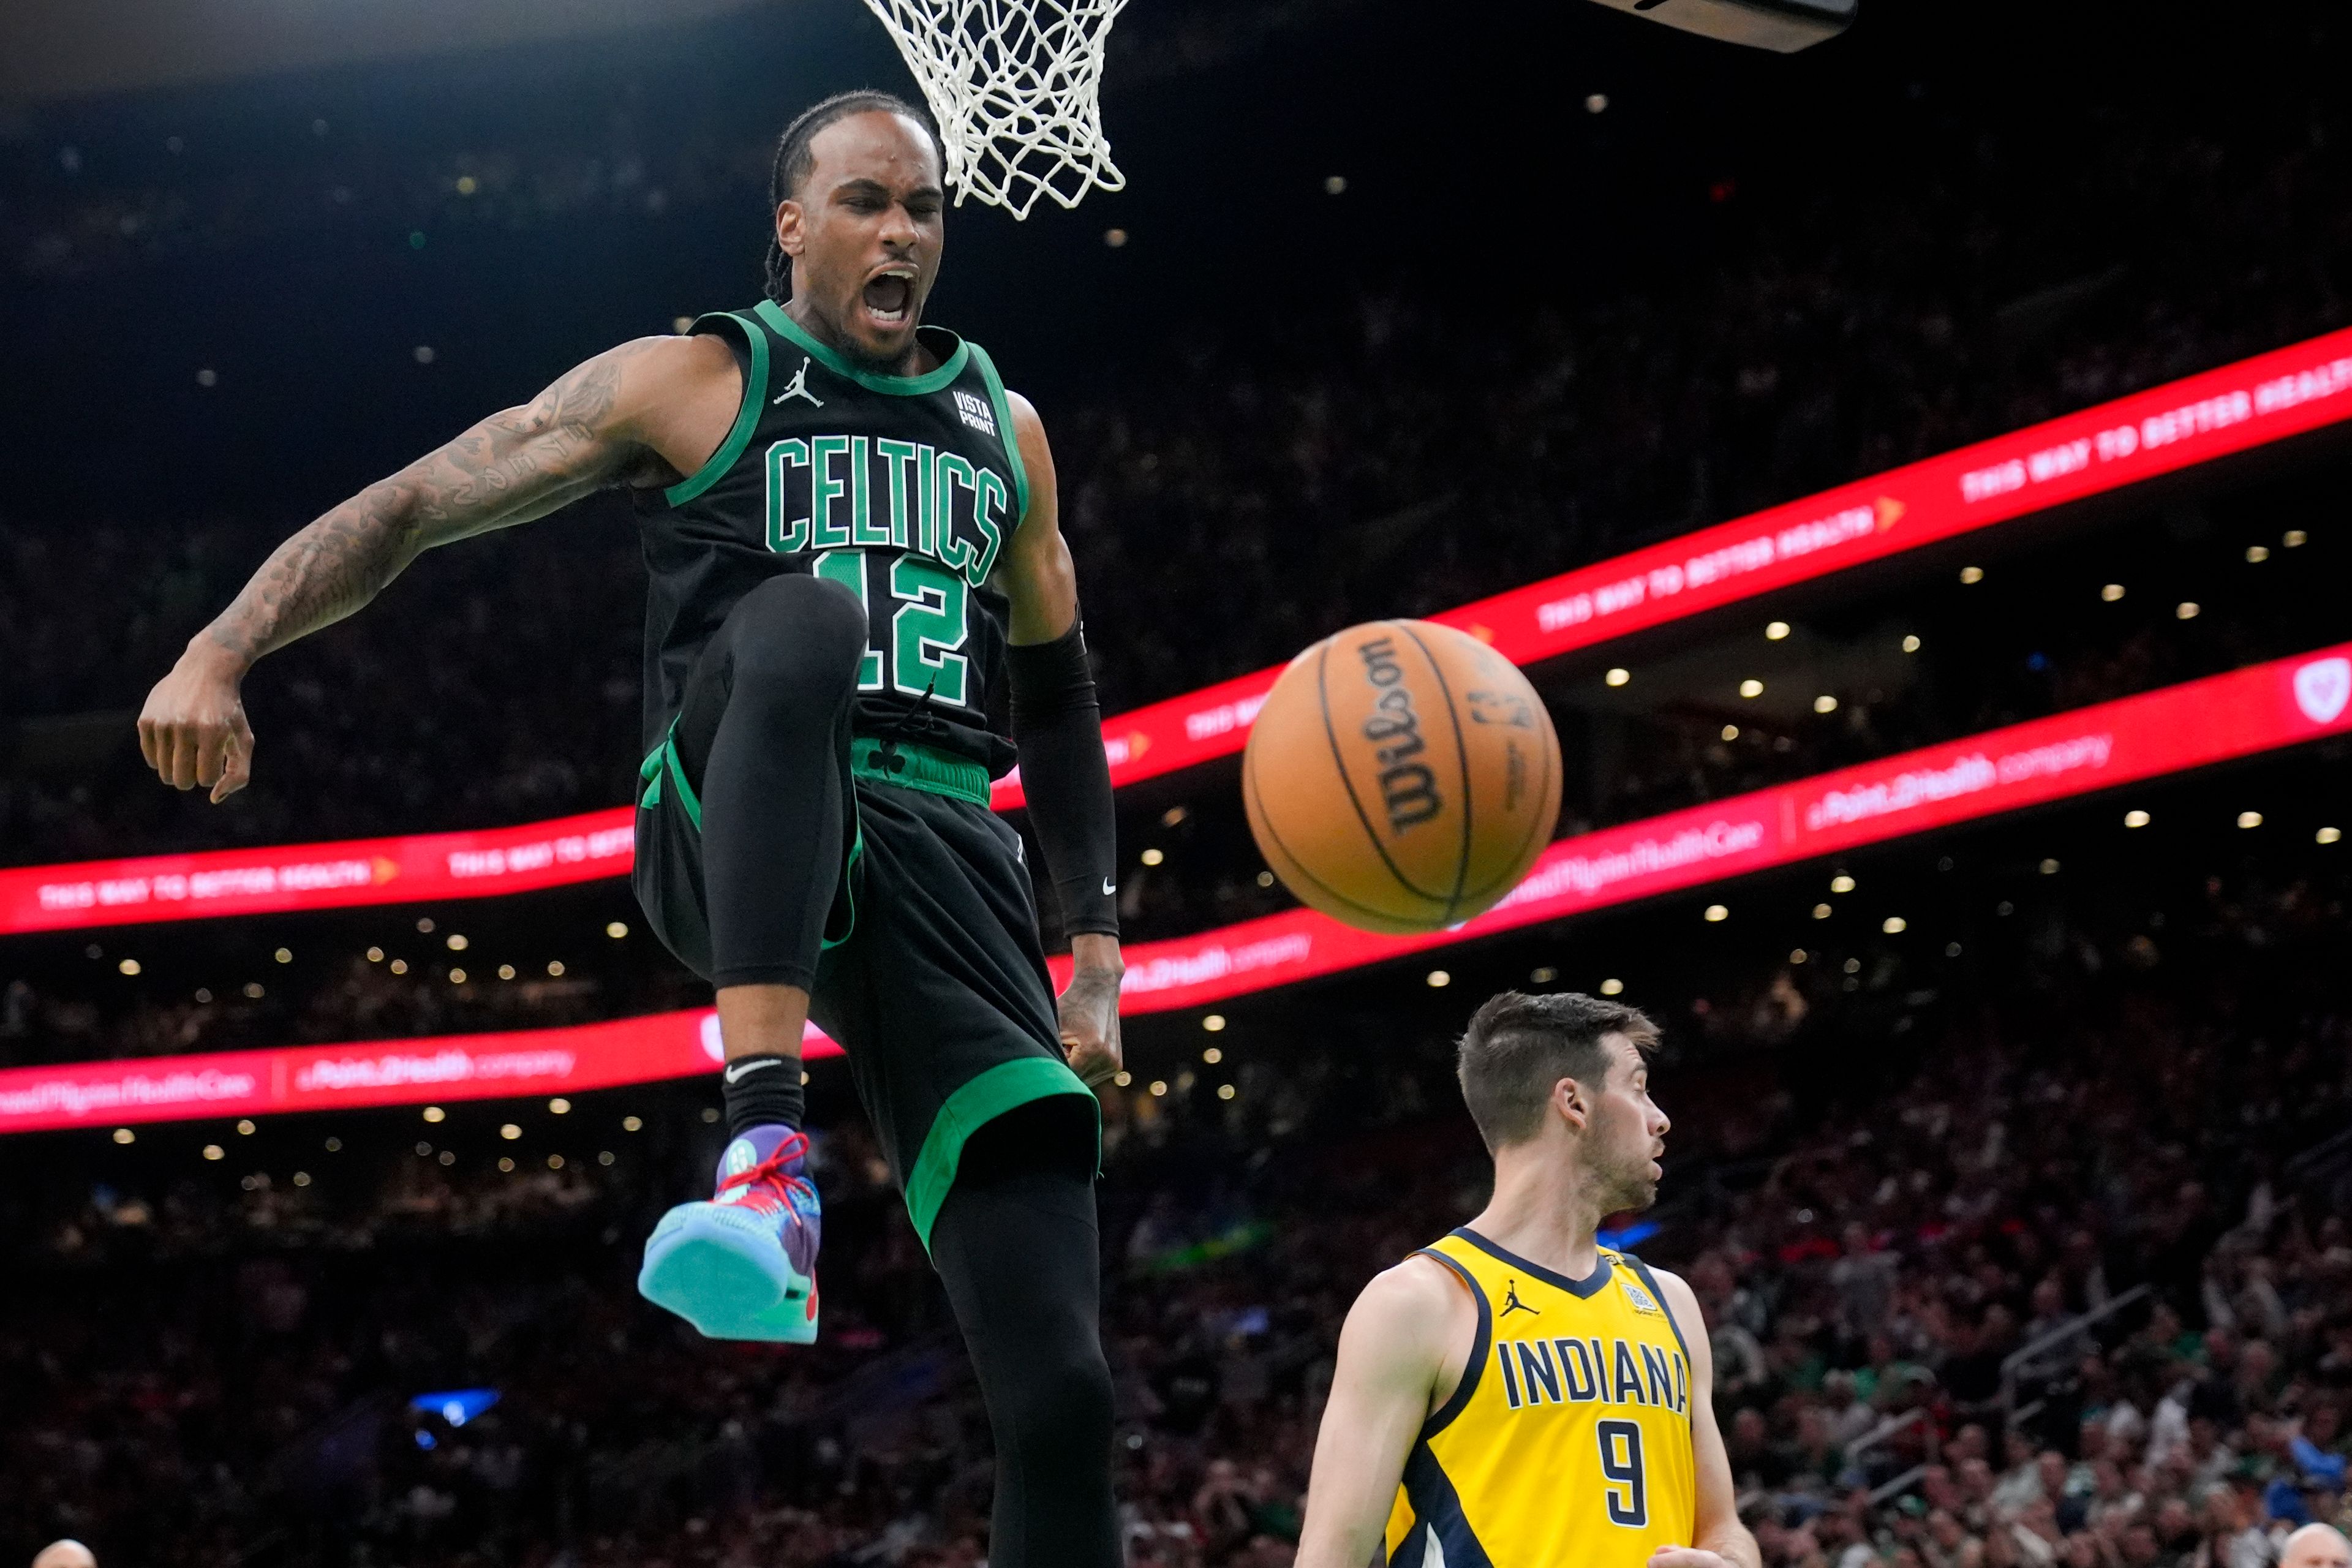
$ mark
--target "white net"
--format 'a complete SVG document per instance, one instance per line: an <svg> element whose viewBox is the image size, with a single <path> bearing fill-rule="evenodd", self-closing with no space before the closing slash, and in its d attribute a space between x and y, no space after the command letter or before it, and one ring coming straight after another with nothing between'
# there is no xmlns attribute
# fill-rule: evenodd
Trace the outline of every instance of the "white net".
<svg viewBox="0 0 2352 1568"><path fill-rule="evenodd" d="M889 29L940 128L947 162L945 175L959 205L970 195L1024 218L1041 194L1072 208L1090 187L1118 191L1125 184L1102 132L1098 100L1108 33L1128 0L866 0Z"/></svg>

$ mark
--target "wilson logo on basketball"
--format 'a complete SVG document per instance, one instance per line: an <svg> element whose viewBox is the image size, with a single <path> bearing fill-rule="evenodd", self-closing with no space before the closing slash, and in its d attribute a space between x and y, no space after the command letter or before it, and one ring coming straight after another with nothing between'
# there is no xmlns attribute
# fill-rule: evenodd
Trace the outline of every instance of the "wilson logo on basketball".
<svg viewBox="0 0 2352 1568"><path fill-rule="evenodd" d="M1433 772L1426 763L1410 761L1426 750L1410 690L1402 684L1403 675L1392 640L1382 637L1365 642L1359 650L1369 681L1377 691L1374 714L1364 721L1361 733L1376 745L1375 756L1381 768L1378 780L1391 831L1400 832L1435 817L1443 808Z"/></svg>

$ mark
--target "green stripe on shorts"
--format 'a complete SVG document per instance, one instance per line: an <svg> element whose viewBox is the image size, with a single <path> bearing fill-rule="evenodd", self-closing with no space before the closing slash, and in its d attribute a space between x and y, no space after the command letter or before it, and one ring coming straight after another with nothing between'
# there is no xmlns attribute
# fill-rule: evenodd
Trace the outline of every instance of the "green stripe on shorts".
<svg viewBox="0 0 2352 1568"><path fill-rule="evenodd" d="M1063 1061L1040 1055L1022 1057L998 1063L971 1079L950 1094L937 1114L906 1179L906 1200L911 1220L928 1253L932 1226L955 1179L965 1143L988 1122L1026 1103L1060 1094L1082 1094L1096 1104L1098 1165L1100 1142L1099 1100Z"/></svg>

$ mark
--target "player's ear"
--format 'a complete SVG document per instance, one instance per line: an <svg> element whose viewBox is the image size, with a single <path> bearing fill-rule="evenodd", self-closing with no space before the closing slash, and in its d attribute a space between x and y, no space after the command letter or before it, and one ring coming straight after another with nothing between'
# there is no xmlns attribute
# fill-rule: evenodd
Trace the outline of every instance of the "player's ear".
<svg viewBox="0 0 2352 1568"><path fill-rule="evenodd" d="M778 206L775 216L775 233L777 244L786 257L797 259L805 249L804 209L797 200L786 200Z"/></svg>
<svg viewBox="0 0 2352 1568"><path fill-rule="evenodd" d="M1558 1080L1553 1087L1550 1100L1551 1110L1574 1131L1582 1131L1588 1124L1591 1111L1591 1106L1583 1086L1575 1079L1564 1078Z"/></svg>

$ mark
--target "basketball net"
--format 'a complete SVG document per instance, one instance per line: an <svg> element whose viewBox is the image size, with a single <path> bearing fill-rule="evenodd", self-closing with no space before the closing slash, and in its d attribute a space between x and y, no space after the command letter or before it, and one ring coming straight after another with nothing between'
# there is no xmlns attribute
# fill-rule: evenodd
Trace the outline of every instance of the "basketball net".
<svg viewBox="0 0 2352 1568"><path fill-rule="evenodd" d="M1098 100L1108 32L1127 0L866 0L893 37L940 129L948 180L959 205L968 195L1024 218L1040 194L1066 208L1074 207L1090 187L1116 191L1125 184L1102 132Z"/></svg>

